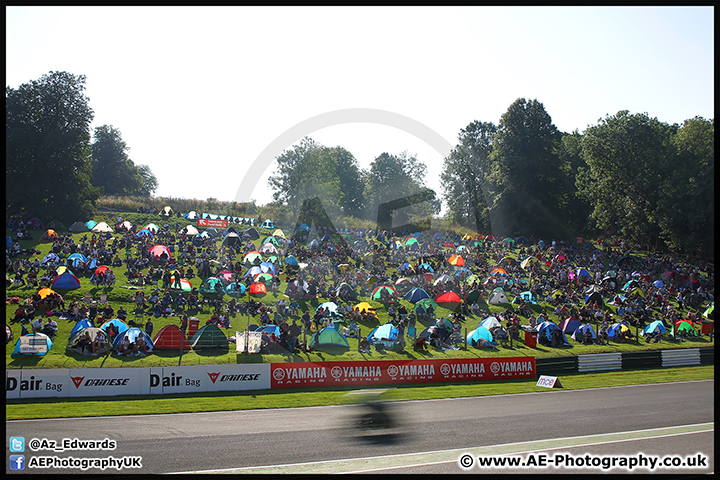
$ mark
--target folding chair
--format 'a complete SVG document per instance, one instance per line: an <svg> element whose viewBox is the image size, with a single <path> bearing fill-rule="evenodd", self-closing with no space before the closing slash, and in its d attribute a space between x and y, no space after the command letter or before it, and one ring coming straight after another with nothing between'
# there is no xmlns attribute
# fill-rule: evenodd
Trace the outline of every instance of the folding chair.
<svg viewBox="0 0 720 480"><path fill-rule="evenodd" d="M90 293L86 293L82 299L83 303L92 303L93 299L92 300L92 296Z"/></svg>
<svg viewBox="0 0 720 480"><path fill-rule="evenodd" d="M103 304L107 303L107 294L103 294L105 293L101 294L100 293L98 303Z"/></svg>

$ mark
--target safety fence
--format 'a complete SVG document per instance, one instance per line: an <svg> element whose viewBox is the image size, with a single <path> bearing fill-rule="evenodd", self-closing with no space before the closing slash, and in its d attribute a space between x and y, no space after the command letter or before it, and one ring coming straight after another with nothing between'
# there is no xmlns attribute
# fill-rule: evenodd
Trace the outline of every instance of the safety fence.
<svg viewBox="0 0 720 480"><path fill-rule="evenodd" d="M546 358L535 358L537 375L553 375L557 376L574 373L581 373L598 371L627 370L681 366L704 365L714 364L714 347L703 347L702 348L659 350L619 353L610 353Z"/></svg>

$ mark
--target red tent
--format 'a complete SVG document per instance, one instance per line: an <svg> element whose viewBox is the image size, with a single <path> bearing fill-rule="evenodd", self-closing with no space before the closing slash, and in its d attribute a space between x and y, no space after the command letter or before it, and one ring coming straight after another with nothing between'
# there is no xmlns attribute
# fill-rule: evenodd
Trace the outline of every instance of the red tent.
<svg viewBox="0 0 720 480"><path fill-rule="evenodd" d="M149 249L150 254L153 260L161 260L163 253L166 254L166 259L171 259L171 254L169 250L166 246L162 245L155 245Z"/></svg>
<svg viewBox="0 0 720 480"><path fill-rule="evenodd" d="M190 351L191 347L184 335L182 333L181 329L176 325L171 324L160 329L153 340L154 348L157 349L179 350Z"/></svg>
<svg viewBox="0 0 720 480"><path fill-rule="evenodd" d="M248 294L253 295L263 295L267 293L267 288L265 284L261 282L253 282L248 288L247 290Z"/></svg>

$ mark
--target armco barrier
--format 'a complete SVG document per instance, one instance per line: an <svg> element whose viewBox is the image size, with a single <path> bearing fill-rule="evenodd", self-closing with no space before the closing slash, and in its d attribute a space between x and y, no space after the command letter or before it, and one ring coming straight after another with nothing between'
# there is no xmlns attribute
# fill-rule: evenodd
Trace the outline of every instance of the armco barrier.
<svg viewBox="0 0 720 480"><path fill-rule="evenodd" d="M703 347L699 348L700 352L701 365L707 365L714 364L714 347Z"/></svg>
<svg viewBox="0 0 720 480"><path fill-rule="evenodd" d="M578 363L578 356L569 356L565 357L535 358L537 374L540 375L552 375L556 376L566 374L577 373Z"/></svg>
<svg viewBox="0 0 720 480"><path fill-rule="evenodd" d="M622 369L625 370L656 368L662 365L661 352L656 350L651 351L629 352L622 354Z"/></svg>
<svg viewBox="0 0 720 480"><path fill-rule="evenodd" d="M700 354L699 349L695 348L691 349L663 350L661 351L662 365L664 367L685 366L696 365L700 365Z"/></svg>
<svg viewBox="0 0 720 480"><path fill-rule="evenodd" d="M578 372L582 373L587 372L599 371L616 370L622 369L622 353L606 353L602 354L578 355Z"/></svg>

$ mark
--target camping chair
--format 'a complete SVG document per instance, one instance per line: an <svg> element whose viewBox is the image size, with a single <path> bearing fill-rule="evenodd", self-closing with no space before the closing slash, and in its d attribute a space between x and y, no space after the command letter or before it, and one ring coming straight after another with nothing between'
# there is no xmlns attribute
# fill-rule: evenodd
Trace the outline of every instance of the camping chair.
<svg viewBox="0 0 720 480"><path fill-rule="evenodd" d="M107 294L103 293L99 295L99 299L98 302L99 304L103 304L107 303Z"/></svg>
<svg viewBox="0 0 720 480"><path fill-rule="evenodd" d="M83 303L92 303L93 299L92 300L92 295L89 293L85 293L85 294L82 300Z"/></svg>

